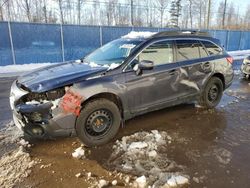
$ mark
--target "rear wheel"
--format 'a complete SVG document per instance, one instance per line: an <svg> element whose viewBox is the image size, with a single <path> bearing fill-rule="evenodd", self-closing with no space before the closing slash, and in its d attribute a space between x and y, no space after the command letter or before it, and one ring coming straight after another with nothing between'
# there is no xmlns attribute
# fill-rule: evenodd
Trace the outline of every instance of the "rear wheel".
<svg viewBox="0 0 250 188"><path fill-rule="evenodd" d="M113 103L113 102L106 99L98 99L91 101L85 105L80 114L77 120L76 125L76 131L77 135L79 138L85 145L90 147L104 144L111 140L117 133L119 129L121 121L121 115L119 110L116 104Z"/></svg>
<svg viewBox="0 0 250 188"><path fill-rule="evenodd" d="M222 80L216 77L212 77L208 82L204 90L203 91L201 96L199 102L200 105L206 108L212 108L216 107L219 103L223 94L223 85Z"/></svg>

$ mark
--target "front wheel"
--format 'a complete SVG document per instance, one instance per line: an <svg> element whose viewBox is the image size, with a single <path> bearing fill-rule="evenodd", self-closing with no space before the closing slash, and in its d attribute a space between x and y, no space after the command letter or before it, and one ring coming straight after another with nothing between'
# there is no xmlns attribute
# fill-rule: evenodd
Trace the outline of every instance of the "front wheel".
<svg viewBox="0 0 250 188"><path fill-rule="evenodd" d="M106 99L98 99L91 101L84 106L77 120L76 125L76 131L77 135L79 138L85 145L90 147L104 144L108 142L112 139L114 138L118 131L121 123L121 115L119 110L116 104L113 103L113 102Z"/></svg>
<svg viewBox="0 0 250 188"><path fill-rule="evenodd" d="M223 92L223 85L222 80L216 77L212 77L208 82L206 86L203 91L199 100L199 104L204 107L209 109L212 108L216 107L219 103L221 99Z"/></svg>

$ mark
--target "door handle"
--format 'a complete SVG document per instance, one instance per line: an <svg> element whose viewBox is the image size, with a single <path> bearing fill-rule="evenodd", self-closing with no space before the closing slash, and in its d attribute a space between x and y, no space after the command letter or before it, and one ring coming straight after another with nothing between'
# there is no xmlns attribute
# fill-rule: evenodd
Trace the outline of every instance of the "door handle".
<svg viewBox="0 0 250 188"><path fill-rule="evenodd" d="M210 63L211 62L207 62L203 64L204 69L205 68L209 68L211 66Z"/></svg>
<svg viewBox="0 0 250 188"><path fill-rule="evenodd" d="M176 69L171 70L169 71L169 75L175 75L176 73Z"/></svg>

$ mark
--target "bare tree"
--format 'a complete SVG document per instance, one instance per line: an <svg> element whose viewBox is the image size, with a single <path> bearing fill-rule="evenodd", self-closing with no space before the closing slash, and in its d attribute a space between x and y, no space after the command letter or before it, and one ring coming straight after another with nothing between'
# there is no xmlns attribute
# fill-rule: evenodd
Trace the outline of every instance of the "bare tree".
<svg viewBox="0 0 250 188"><path fill-rule="evenodd" d="M48 17L47 4L47 0L43 0L43 5L42 9L44 17L45 23L48 23Z"/></svg>
<svg viewBox="0 0 250 188"><path fill-rule="evenodd" d="M190 24L190 28L193 28L193 16L192 18L193 12L192 11L193 1L192 0L188 0L189 4L189 14Z"/></svg>
<svg viewBox="0 0 250 188"><path fill-rule="evenodd" d="M3 13L3 9L4 5L10 0L0 0L0 20L3 21L4 20Z"/></svg>
<svg viewBox="0 0 250 188"><path fill-rule="evenodd" d="M81 10L82 4L84 0L77 0L77 21L79 26L81 23Z"/></svg>
<svg viewBox="0 0 250 188"><path fill-rule="evenodd" d="M56 0L56 1L58 4L60 14L60 18L61 24L64 24L64 18L63 5L63 1L61 0Z"/></svg>
<svg viewBox="0 0 250 188"><path fill-rule="evenodd" d="M206 28L209 29L210 25L210 21L211 17L210 19L211 9L211 0L208 1L207 12L207 19Z"/></svg>
<svg viewBox="0 0 250 188"><path fill-rule="evenodd" d="M221 10L224 10L224 3L221 1L219 5L218 9L217 13L218 11L217 16L217 25L220 29L223 24L223 12L222 14Z"/></svg>
<svg viewBox="0 0 250 188"><path fill-rule="evenodd" d="M30 23L31 21L31 1L29 0L24 0L24 2L22 3L24 10L25 8L27 18Z"/></svg>
<svg viewBox="0 0 250 188"><path fill-rule="evenodd" d="M163 17L166 10L169 4L169 1L167 0L158 0L156 1L158 9L160 13L160 24L162 28L163 26Z"/></svg>
<svg viewBox="0 0 250 188"><path fill-rule="evenodd" d="M227 4L227 0L224 0L224 7L223 12L222 23L222 27L225 28L225 22L226 14Z"/></svg>

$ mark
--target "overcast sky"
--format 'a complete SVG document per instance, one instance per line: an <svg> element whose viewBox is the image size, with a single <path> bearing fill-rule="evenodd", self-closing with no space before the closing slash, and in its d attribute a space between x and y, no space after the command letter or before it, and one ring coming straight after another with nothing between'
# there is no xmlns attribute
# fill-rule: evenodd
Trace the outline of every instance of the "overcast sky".
<svg viewBox="0 0 250 188"><path fill-rule="evenodd" d="M236 12L237 12L239 6L239 13L241 14L245 14L245 10L246 10L248 5L250 4L250 0L228 0L228 5L229 7L232 1L234 3ZM215 4L216 2L216 6L217 8L215 9L218 9L219 4L221 1L225 1L223 0L214 0Z"/></svg>

